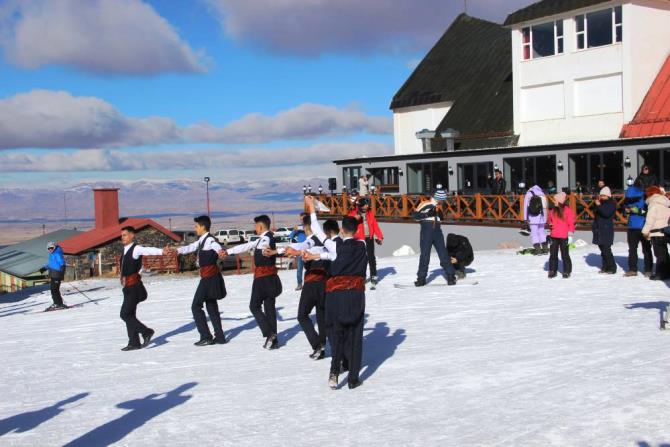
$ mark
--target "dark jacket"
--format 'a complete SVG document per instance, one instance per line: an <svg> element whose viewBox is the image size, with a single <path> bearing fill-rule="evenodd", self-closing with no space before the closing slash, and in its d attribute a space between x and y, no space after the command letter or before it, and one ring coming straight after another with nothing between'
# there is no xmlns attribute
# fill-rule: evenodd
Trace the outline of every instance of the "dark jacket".
<svg viewBox="0 0 670 447"><path fill-rule="evenodd" d="M43 267L48 270L50 278L57 279L63 279L65 275L66 264L64 259L62 247L56 246L54 250L49 255L49 260L47 264Z"/></svg>
<svg viewBox="0 0 670 447"><path fill-rule="evenodd" d="M492 179L491 184L491 194L494 195L504 195L506 191L506 183L505 179L501 177L500 179L495 179L497 178Z"/></svg>
<svg viewBox="0 0 670 447"><path fill-rule="evenodd" d="M467 237L450 233L446 237L446 245L450 256L456 258L459 265L468 266L473 262L474 256L472 247Z"/></svg>
<svg viewBox="0 0 670 447"><path fill-rule="evenodd" d="M658 178L653 174L644 174L640 173L634 183L639 185L644 192L648 187L653 186L659 186Z"/></svg>
<svg viewBox="0 0 670 447"><path fill-rule="evenodd" d="M592 225L593 237L593 244L600 245L611 246L614 241L614 227L613 220L616 210L616 202L612 198L601 203L595 210L595 218Z"/></svg>

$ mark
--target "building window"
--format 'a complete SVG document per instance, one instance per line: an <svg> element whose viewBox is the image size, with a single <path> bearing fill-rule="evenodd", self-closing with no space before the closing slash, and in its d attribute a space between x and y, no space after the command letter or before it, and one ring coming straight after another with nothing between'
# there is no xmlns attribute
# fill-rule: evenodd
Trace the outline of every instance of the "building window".
<svg viewBox="0 0 670 447"><path fill-rule="evenodd" d="M511 190L519 190L537 185L548 191L556 186L556 155L549 155L547 156L525 157L506 158L503 160L504 170L504 177L507 181Z"/></svg>
<svg viewBox="0 0 670 447"><path fill-rule="evenodd" d="M349 191L358 189L358 181L362 173L362 166L357 166L355 167L347 167L343 169L343 186L347 188Z"/></svg>
<svg viewBox="0 0 670 447"><path fill-rule="evenodd" d="M638 152L638 165L640 168L645 164L649 166L652 174L656 176L659 184L665 188L666 190L670 188L670 149L659 150L642 150Z"/></svg>
<svg viewBox="0 0 670 447"><path fill-rule="evenodd" d="M399 169L396 167L389 167L385 168L368 169L372 176L371 185L374 185L379 193L399 193Z"/></svg>
<svg viewBox="0 0 670 447"><path fill-rule="evenodd" d="M522 30L522 38L523 56L524 60L539 58L563 53L563 21L555 21L524 28Z"/></svg>
<svg viewBox="0 0 670 447"><path fill-rule="evenodd" d="M601 180L614 191L622 191L624 182L623 173L623 152L619 151L579 154L573 154L569 156L569 162L570 170L569 174L570 180L570 189L575 190L579 185L588 192L595 194L599 192L597 188L598 181Z"/></svg>
<svg viewBox="0 0 670 447"><path fill-rule="evenodd" d="M622 41L622 9L620 5L616 7L575 16L576 26L577 49L592 48L611 44Z"/></svg>
<svg viewBox="0 0 670 447"><path fill-rule="evenodd" d="M409 194L432 194L439 183L446 189L448 189L448 166L447 162L437 162L433 163L429 163L407 164L408 173L407 177Z"/></svg>
<svg viewBox="0 0 670 447"><path fill-rule="evenodd" d="M467 195L477 193L488 193L490 192L493 175L494 166L493 162L483 162L479 163L474 163L458 164L458 184L460 193ZM509 182L507 182L507 186L509 187Z"/></svg>

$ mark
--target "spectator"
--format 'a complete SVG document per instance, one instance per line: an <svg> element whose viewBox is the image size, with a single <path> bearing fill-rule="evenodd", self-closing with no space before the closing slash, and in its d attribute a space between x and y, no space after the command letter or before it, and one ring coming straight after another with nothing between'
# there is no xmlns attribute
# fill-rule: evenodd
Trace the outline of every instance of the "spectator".
<svg viewBox="0 0 670 447"><path fill-rule="evenodd" d="M547 200L543 191L538 185L533 185L525 195L524 202L525 217L530 229L530 234L534 249L534 255L545 254L549 252L546 238L545 227L547 220Z"/></svg>
<svg viewBox="0 0 670 447"><path fill-rule="evenodd" d="M547 193L552 195L557 193L557 189L553 181L551 180L550 179L547 183Z"/></svg>
<svg viewBox="0 0 670 447"><path fill-rule="evenodd" d="M465 267L471 264L474 259L474 255L472 247L467 237L460 235L449 233L446 239L446 244L448 253L458 279L462 279L466 277Z"/></svg>
<svg viewBox="0 0 670 447"><path fill-rule="evenodd" d="M670 200L666 197L664 189L657 186L651 186L645 191L647 205L648 209L645 223L642 229L642 233L644 237L651 241L653 252L656 258L656 273L649 278L653 280L664 280L670 278L670 263L667 246L667 238L661 230L667 226L670 215Z"/></svg>
<svg viewBox="0 0 670 447"><path fill-rule="evenodd" d="M491 195L504 195L506 191L506 182L501 171L498 168L495 172L495 176L491 183Z"/></svg>
<svg viewBox="0 0 670 447"><path fill-rule="evenodd" d="M383 234L371 209L367 198L362 197L358 201L357 209L352 210L348 215L356 218L359 223L355 235L355 239L364 240L366 244L368 260L370 272L370 282L375 287L378 281L375 252L375 244L381 245L383 241Z"/></svg>
<svg viewBox="0 0 670 447"><path fill-rule="evenodd" d="M299 226L295 226L289 236L290 241L293 243L301 243L305 241L307 237L305 231ZM302 290L303 284L303 261L301 256L296 256L296 264L297 286L295 290L298 291ZM300 216L301 222L307 214L308 213L301 213Z"/></svg>
<svg viewBox="0 0 670 447"><path fill-rule="evenodd" d="M643 191L646 191L648 187L656 186L660 186L658 179L652 172L650 166L645 164L642 167L641 171L636 180L636 182L640 181L640 185Z"/></svg>
<svg viewBox="0 0 670 447"><path fill-rule="evenodd" d="M90 252L87 257L88 263L89 263L89 267L90 277L93 277L95 274L96 254L95 252Z"/></svg>
<svg viewBox="0 0 670 447"><path fill-rule="evenodd" d="M571 259L569 255L569 244L571 237L570 235L575 231L576 216L570 207L566 206L567 195L563 191L553 196L553 203L548 217L548 221L551 228L551 242L548 277L553 278L557 276L558 268L558 253L560 252L563 265L562 277L566 279L570 277L572 268Z"/></svg>
<svg viewBox="0 0 670 447"><path fill-rule="evenodd" d="M653 260L651 244L642 234L642 230L645 224L647 207L645 200L645 194L641 187L641 182L637 181L626 190L624 205L628 220L627 240L628 246L628 270L624 276L628 277L637 276L638 272L638 245L642 245L643 256L644 260L644 275L651 278L653 267Z"/></svg>
<svg viewBox="0 0 670 447"><path fill-rule="evenodd" d="M361 175L359 179L359 186L358 190L359 194L361 197L365 197L368 195L369 191L368 186L369 186L369 182L367 176L363 175Z"/></svg>
<svg viewBox="0 0 670 447"><path fill-rule="evenodd" d="M582 182L577 181L575 187L575 193L581 196L582 195L586 192L586 190L582 184L580 183Z"/></svg>
<svg viewBox="0 0 670 447"><path fill-rule="evenodd" d="M595 218L592 225L593 239L593 243L599 247L601 254L602 261L601 274L615 274L617 269L611 247L614 241L614 226L613 221L616 210L616 202L613 200L610 188L605 187L599 192L599 196L596 200Z"/></svg>

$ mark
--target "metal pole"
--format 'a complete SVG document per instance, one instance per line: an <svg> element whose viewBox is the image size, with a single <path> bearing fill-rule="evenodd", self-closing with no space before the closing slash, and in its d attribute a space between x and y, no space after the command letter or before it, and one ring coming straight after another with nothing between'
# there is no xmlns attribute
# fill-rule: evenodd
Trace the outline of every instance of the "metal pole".
<svg viewBox="0 0 670 447"><path fill-rule="evenodd" d="M210 180L210 177L205 177L204 180L206 183L206 190L207 210L207 216L211 216L210 208L209 191L208 185Z"/></svg>

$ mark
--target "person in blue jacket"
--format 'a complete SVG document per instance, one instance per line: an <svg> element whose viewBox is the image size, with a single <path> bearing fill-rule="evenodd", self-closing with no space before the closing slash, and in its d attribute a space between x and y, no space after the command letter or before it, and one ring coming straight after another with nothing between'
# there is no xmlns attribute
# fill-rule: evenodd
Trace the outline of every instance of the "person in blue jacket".
<svg viewBox="0 0 670 447"><path fill-rule="evenodd" d="M642 229L645 223L647 206L645 200L645 195L642 183L638 180L626 190L625 195L624 205L628 218L627 240L629 252L628 255L628 270L624 276L629 277L637 276L638 272L638 245L641 244L642 248L644 263L644 273L645 277L650 277L653 273L653 260L651 242L642 235Z"/></svg>
<svg viewBox="0 0 670 447"><path fill-rule="evenodd" d="M292 243L301 243L306 241L307 237L305 231L299 227L295 227L293 231L290 233L289 238ZM302 257L296 257L297 279L297 286L295 290L298 291L302 290L303 284L303 269L304 269ZM300 214L301 221L305 216L309 216L305 212Z"/></svg>
<svg viewBox="0 0 670 447"><path fill-rule="evenodd" d="M49 253L49 259L47 264L40 269L40 274L48 271L48 275L50 279L50 287L53 304L46 309L47 311L65 309L69 307L64 304L60 291L60 286L65 276L66 263L63 254L62 248L52 241L47 242L47 250Z"/></svg>

